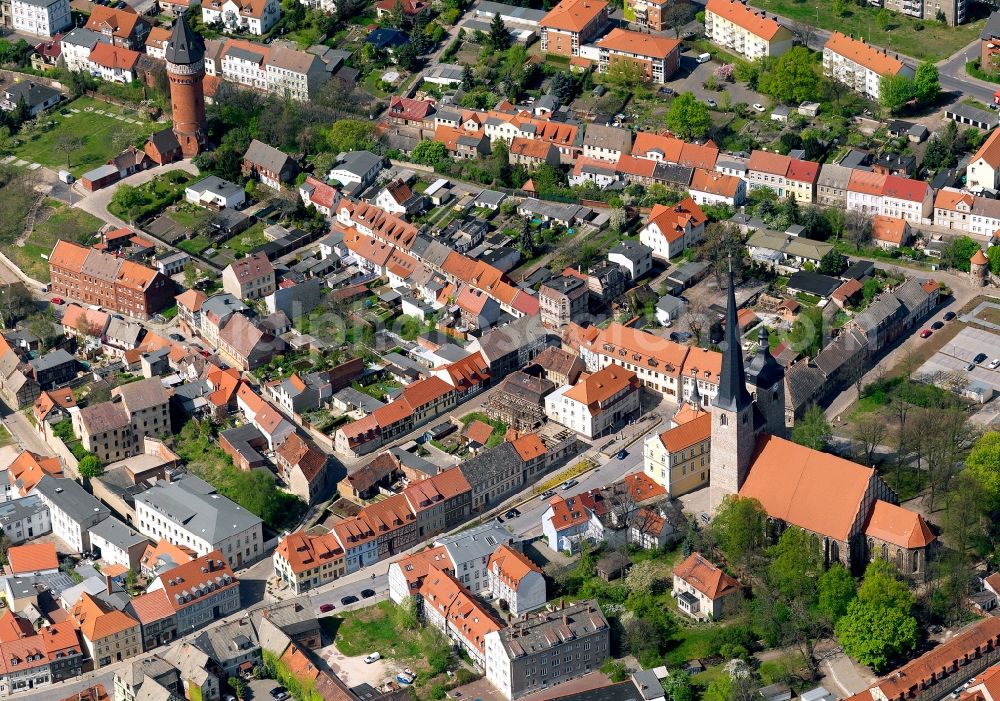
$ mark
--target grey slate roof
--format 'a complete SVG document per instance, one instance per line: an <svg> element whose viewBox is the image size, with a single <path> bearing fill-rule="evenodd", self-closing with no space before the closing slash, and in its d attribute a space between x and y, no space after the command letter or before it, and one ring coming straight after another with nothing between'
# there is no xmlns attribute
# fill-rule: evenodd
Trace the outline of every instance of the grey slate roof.
<svg viewBox="0 0 1000 701"><path fill-rule="evenodd" d="M566 640L567 636L562 631L568 627L571 634L569 638L582 638L590 635L597 630L608 628L608 623L596 600L585 600L550 611L529 616L527 620L516 626L511 626L500 631L500 640L509 659L537 653L552 646L551 640Z"/></svg>
<svg viewBox="0 0 1000 701"><path fill-rule="evenodd" d="M227 621L204 630L194 639L193 644L214 660L224 665L226 661L242 656L250 649L259 649L260 645L257 634L252 625L246 618L233 621Z"/></svg>
<svg viewBox="0 0 1000 701"><path fill-rule="evenodd" d="M240 312L244 312L249 309L243 302L232 295L228 293L222 293L210 297L203 302L201 309L202 314L212 313L218 317L223 317L226 313Z"/></svg>
<svg viewBox="0 0 1000 701"><path fill-rule="evenodd" d="M505 525L492 521L454 535L444 536L435 540L435 545L443 545L448 551L454 562L459 563L476 559L488 558L500 544L512 544L516 539L514 533Z"/></svg>
<svg viewBox="0 0 1000 701"><path fill-rule="evenodd" d="M244 159L256 165L279 174L290 160L290 157L278 149L262 142L256 139L253 139L244 156Z"/></svg>
<svg viewBox="0 0 1000 701"><path fill-rule="evenodd" d="M165 60L170 63L185 65L193 64L203 59L205 55L205 46L202 38L193 31L188 24L185 14L182 12L175 22L165 50Z"/></svg>
<svg viewBox="0 0 1000 701"><path fill-rule="evenodd" d="M218 495L212 486L192 475L187 475L169 484L160 482L135 497L137 503L143 503L173 522L213 543L233 534L244 531L261 523L261 519L222 495Z"/></svg>
<svg viewBox="0 0 1000 701"><path fill-rule="evenodd" d="M30 361L29 364L32 368L39 372L58 367L67 364L74 364L77 362L75 358L65 350L60 348L52 351Z"/></svg>
<svg viewBox="0 0 1000 701"><path fill-rule="evenodd" d="M478 491L477 486L488 484L499 476L508 475L523 469L523 462L517 451L511 443L505 442L492 449L485 451L461 464L460 469L474 491Z"/></svg>
<svg viewBox="0 0 1000 701"><path fill-rule="evenodd" d="M635 263L652 256L652 249L640 243L633 241L625 241L616 246L609 251L609 254L615 254L623 256Z"/></svg>
<svg viewBox="0 0 1000 701"><path fill-rule="evenodd" d="M353 151L345 154L340 162L333 167L333 170L345 170L359 177L363 177L373 169L382 163L382 157L375 154L369 151Z"/></svg>
<svg viewBox="0 0 1000 701"><path fill-rule="evenodd" d="M115 517L110 516L89 529L91 534L98 536L124 550L144 542L148 542L147 538Z"/></svg>
<svg viewBox="0 0 1000 701"><path fill-rule="evenodd" d="M56 478L46 475L37 484L34 491L53 504L73 521L78 524L96 517L102 520L110 516L110 510L89 494L84 489L78 482L67 478Z"/></svg>
<svg viewBox="0 0 1000 701"><path fill-rule="evenodd" d="M583 140L583 145L626 153L631 152L632 134L630 130L598 124L588 124Z"/></svg>
<svg viewBox="0 0 1000 701"><path fill-rule="evenodd" d="M240 186L213 175L204 178L189 188L199 193L209 191L216 193L224 197L228 197L244 189Z"/></svg>
<svg viewBox="0 0 1000 701"><path fill-rule="evenodd" d="M823 348L817 355L814 361L815 367L827 377L831 376L843 367L847 363L864 356L867 351L867 339L855 332L843 333L836 339Z"/></svg>
<svg viewBox="0 0 1000 701"><path fill-rule="evenodd" d="M48 508L38 495L33 494L22 498L0 503L0 527L4 528L27 517L44 511Z"/></svg>
<svg viewBox="0 0 1000 701"><path fill-rule="evenodd" d="M87 47L92 48L98 43L110 43L110 39L98 33L83 27L77 27L61 38L61 42L67 44Z"/></svg>
<svg viewBox="0 0 1000 701"><path fill-rule="evenodd" d="M132 414L142 410L165 405L169 403L169 396L159 376L146 379L120 386L115 391L128 411Z"/></svg>
<svg viewBox="0 0 1000 701"><path fill-rule="evenodd" d="M852 173L853 169L843 165L830 163L826 163L821 167L817 182L817 186L846 190Z"/></svg>
<svg viewBox="0 0 1000 701"><path fill-rule="evenodd" d="M823 372L813 364L803 361L793 365L786 370L785 379L786 400L790 408L797 411L805 407L814 400L822 388L826 380Z"/></svg>
<svg viewBox="0 0 1000 701"><path fill-rule="evenodd" d="M37 82L33 80L25 80L7 88L6 91L10 97L11 102L17 104L22 98L28 108L32 108L45 102L56 96L60 95L59 91Z"/></svg>

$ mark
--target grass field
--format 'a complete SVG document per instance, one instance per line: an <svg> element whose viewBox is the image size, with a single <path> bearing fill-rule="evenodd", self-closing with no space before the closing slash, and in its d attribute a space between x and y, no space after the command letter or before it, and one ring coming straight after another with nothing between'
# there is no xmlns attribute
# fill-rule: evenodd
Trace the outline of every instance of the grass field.
<svg viewBox="0 0 1000 701"><path fill-rule="evenodd" d="M211 242L201 234L194 237L177 243L177 247L193 255L199 255L211 246Z"/></svg>
<svg viewBox="0 0 1000 701"><path fill-rule="evenodd" d="M750 0L750 4L799 22L824 29L864 37L869 43L908 55L916 59L936 61L950 56L978 38L986 19L979 19L953 28L934 20L919 21L893 12L887 29L880 28L876 19L881 8L875 7L860 7L853 3L847 4L846 16L836 17L833 13L833 3L802 2L795 0ZM924 29L917 31L917 25L922 25Z"/></svg>
<svg viewBox="0 0 1000 701"><path fill-rule="evenodd" d="M73 151L70 170L77 177L90 170L103 164L123 148L137 143L153 132L166 126L148 120L144 115L87 97L80 97L64 105L64 109L78 109L79 113L62 114L59 110L49 116L57 125L15 148L12 154L30 163L39 163L54 169L66 168L66 152L58 146L65 134L82 140L82 145ZM133 124L104 115L96 115L93 110L122 115L137 122Z"/></svg>
<svg viewBox="0 0 1000 701"><path fill-rule="evenodd" d="M68 206L55 200L48 200L39 215L31 233L22 246L10 246L6 252L25 273L34 279L44 282L50 282L48 262L41 255L49 256L57 240L62 239L86 244L97 233L103 222L86 212Z"/></svg>
<svg viewBox="0 0 1000 701"><path fill-rule="evenodd" d="M239 257L245 256L248 252L257 247L264 244L268 241L264 234L264 222L257 222L245 231L231 238L223 244L224 247L230 249Z"/></svg>

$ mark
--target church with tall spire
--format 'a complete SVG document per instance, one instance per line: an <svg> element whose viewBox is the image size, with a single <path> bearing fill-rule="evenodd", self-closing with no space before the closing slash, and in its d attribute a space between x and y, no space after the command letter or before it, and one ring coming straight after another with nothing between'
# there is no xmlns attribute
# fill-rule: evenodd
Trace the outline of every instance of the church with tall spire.
<svg viewBox="0 0 1000 701"><path fill-rule="evenodd" d="M738 493L746 479L761 434L782 435L784 428L784 370L770 353L768 332L762 324L759 336L760 348L750 363L750 374L746 372L741 344L733 273L729 272L722 365L718 392L711 402L711 415L710 500L714 510L726 495Z"/></svg>

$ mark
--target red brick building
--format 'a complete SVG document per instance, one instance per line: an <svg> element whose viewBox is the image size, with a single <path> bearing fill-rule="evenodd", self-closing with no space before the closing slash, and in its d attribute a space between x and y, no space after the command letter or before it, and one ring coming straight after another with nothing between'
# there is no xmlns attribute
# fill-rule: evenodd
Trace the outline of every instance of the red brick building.
<svg viewBox="0 0 1000 701"><path fill-rule="evenodd" d="M155 270L134 262L60 239L55 246L49 259L52 290L54 294L67 297L141 319L145 319L172 304L174 296L174 284L165 276Z"/></svg>

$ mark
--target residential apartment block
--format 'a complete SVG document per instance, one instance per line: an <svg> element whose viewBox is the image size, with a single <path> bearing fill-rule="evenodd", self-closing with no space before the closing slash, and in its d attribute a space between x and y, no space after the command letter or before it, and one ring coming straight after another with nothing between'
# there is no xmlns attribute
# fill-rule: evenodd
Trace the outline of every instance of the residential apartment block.
<svg viewBox="0 0 1000 701"><path fill-rule="evenodd" d="M541 52L567 56L579 56L581 46L595 39L609 22L607 3L602 0L561 0L539 23Z"/></svg>
<svg viewBox="0 0 1000 701"><path fill-rule="evenodd" d="M823 70L825 75L832 78L874 101L879 100L881 78L899 76L914 78L915 70L884 49L879 49L868 44L862 39L855 39L838 32L834 32L823 47Z"/></svg>
<svg viewBox="0 0 1000 701"><path fill-rule="evenodd" d="M764 188L772 189L780 198L794 196L798 203L814 203L820 167L818 163L794 158L770 152L755 150L751 154L748 164L747 180L749 190Z"/></svg>
<svg viewBox="0 0 1000 701"><path fill-rule="evenodd" d="M152 268L61 239L56 244L49 258L52 293L76 299L87 304L99 305L105 309L142 319L146 319L173 303L174 285L171 280Z"/></svg>
<svg viewBox="0 0 1000 701"><path fill-rule="evenodd" d="M10 21L14 30L45 37L51 37L73 26L68 0L11 0L10 7Z"/></svg>
<svg viewBox="0 0 1000 701"><path fill-rule="evenodd" d="M548 418L591 439L603 435L619 426L639 410L639 380L635 373L614 365L610 365L584 378L572 387L568 385L558 388L545 398L545 408Z"/></svg>
<svg viewBox="0 0 1000 701"><path fill-rule="evenodd" d="M312 98L329 77L321 59L312 54L277 44L270 45L238 39L228 39L224 41L212 40L206 41L205 66L207 74L265 93L300 101L306 101Z"/></svg>
<svg viewBox="0 0 1000 701"><path fill-rule="evenodd" d="M229 615L241 609L238 583L229 564L218 549L202 556L175 567L160 575L148 588L148 592L163 591L176 620L177 629L184 634L200 629L215 620Z"/></svg>
<svg viewBox="0 0 1000 701"><path fill-rule="evenodd" d="M267 33L280 17L280 3L276 0L207 0L202 7L202 20L206 25L217 24L221 25L227 30L233 32L239 31L259 36Z"/></svg>
<svg viewBox="0 0 1000 701"><path fill-rule="evenodd" d="M679 67L681 46L679 40L616 28L596 43L600 52L599 69L600 73L606 73L611 65L621 62L631 63L640 66L646 79L654 83L660 84L668 81Z"/></svg>
<svg viewBox="0 0 1000 701"><path fill-rule="evenodd" d="M155 541L162 539L176 545L186 547L202 556L217 550L238 568L260 558L263 553L262 520L217 492L212 486L191 474L169 483L160 482L135 497L137 529Z"/></svg>
<svg viewBox="0 0 1000 701"><path fill-rule="evenodd" d="M74 432L81 440L83 446L105 464L143 453L143 438L148 437L158 437L172 433L169 411L169 396L159 376L116 387L110 401L92 405L72 414Z"/></svg>
<svg viewBox="0 0 1000 701"><path fill-rule="evenodd" d="M273 293L275 289L275 274L274 269L264 252L246 256L230 264L223 270L222 277L223 289L228 293L239 299L259 299Z"/></svg>
<svg viewBox="0 0 1000 701"><path fill-rule="evenodd" d="M692 198L689 197L671 206L655 204L639 234L640 243L651 249L653 258L666 262L684 252L686 248L700 242L703 237L708 218Z"/></svg>
<svg viewBox="0 0 1000 701"><path fill-rule="evenodd" d="M934 191L929 184L923 181L892 175L856 170L852 174L848 185L847 200L847 209L860 211L871 216L882 215L904 219L913 224L917 225L930 223L934 206Z"/></svg>
<svg viewBox="0 0 1000 701"><path fill-rule="evenodd" d="M510 627L486 634L486 677L506 699L516 699L527 694L542 690L598 669L610 655L610 627L596 600L585 600L569 605L561 605L537 614L529 614L525 620L516 622Z"/></svg>
<svg viewBox="0 0 1000 701"><path fill-rule="evenodd" d="M705 11L705 35L709 40L750 60L768 56L780 56L793 46L793 36L791 31L772 17L768 17L764 11L749 7L738 0L708 0Z"/></svg>
<svg viewBox="0 0 1000 701"><path fill-rule="evenodd" d="M576 319L588 311L589 292L587 282L579 277L563 275L549 280L543 284L539 291L539 299L542 324L552 328L558 328Z"/></svg>

